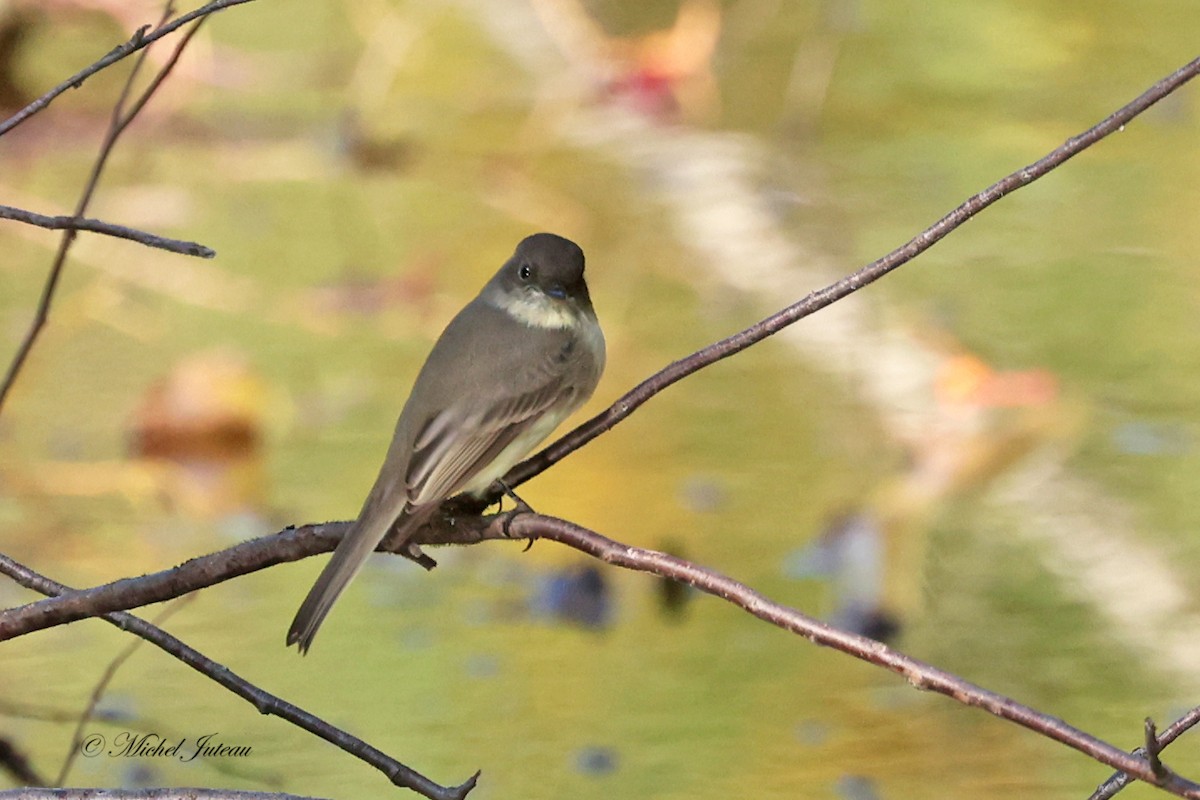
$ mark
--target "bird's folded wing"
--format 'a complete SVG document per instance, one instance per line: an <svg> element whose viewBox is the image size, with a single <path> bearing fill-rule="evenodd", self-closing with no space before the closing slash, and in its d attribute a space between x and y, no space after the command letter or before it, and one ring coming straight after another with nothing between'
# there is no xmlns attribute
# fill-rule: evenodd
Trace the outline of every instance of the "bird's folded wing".
<svg viewBox="0 0 1200 800"><path fill-rule="evenodd" d="M554 380L535 390L518 396L504 398L484 409L449 408L436 415L425 425L416 438L406 478L409 505L414 506L437 501L456 493L549 410L557 405L570 390L561 380Z"/></svg>

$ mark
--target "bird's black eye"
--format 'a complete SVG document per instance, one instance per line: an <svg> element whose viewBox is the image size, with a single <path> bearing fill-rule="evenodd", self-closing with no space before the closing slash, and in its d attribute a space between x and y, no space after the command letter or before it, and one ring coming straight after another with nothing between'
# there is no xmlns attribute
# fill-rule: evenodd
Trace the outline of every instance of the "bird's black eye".
<svg viewBox="0 0 1200 800"><path fill-rule="evenodd" d="M531 278L533 270L529 264L522 264L518 270L518 274L522 281L527 281Z"/></svg>

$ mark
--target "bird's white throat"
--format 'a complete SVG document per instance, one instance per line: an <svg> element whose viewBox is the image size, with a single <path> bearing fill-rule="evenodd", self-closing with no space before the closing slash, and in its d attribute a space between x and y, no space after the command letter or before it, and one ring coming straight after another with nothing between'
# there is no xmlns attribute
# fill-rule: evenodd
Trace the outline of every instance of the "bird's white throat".
<svg viewBox="0 0 1200 800"><path fill-rule="evenodd" d="M504 295L499 306L516 319L531 327L546 329L565 329L574 326L577 321L576 311L567 303L558 301L539 292L527 292L523 291Z"/></svg>

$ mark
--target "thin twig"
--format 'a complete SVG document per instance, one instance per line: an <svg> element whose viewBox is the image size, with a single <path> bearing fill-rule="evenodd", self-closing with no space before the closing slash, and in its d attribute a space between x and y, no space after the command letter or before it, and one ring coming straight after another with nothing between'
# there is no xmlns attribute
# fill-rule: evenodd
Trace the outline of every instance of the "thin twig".
<svg viewBox="0 0 1200 800"><path fill-rule="evenodd" d="M69 89L80 87L86 79L112 65L194 20L206 17L223 9L254 1L250 0L214 0L169 22L162 23L148 33L149 25L141 27L127 42L116 47L101 59L81 70L30 103L15 114L0 124L0 137L49 105L57 97Z"/></svg>
<svg viewBox="0 0 1200 800"><path fill-rule="evenodd" d="M524 482L614 425L655 394L689 374L741 350L854 291L916 256L975 214L1004 195L1026 185L1131 120L1200 72L1200 57L1161 80L1129 104L1028 167L1014 173L971 198L901 248L734 336L728 337L668 366L631 390L606 411L578 427L546 449L512 469L504 481L510 485ZM13 636L109 610L131 607L172 597L180 572L172 570L138 579L128 579L54 602L50 601L0 613L0 641ZM266 561L257 566L223 572L222 580L292 558L279 555L276 548L285 546L285 535L248 544L266 547ZM136 582L140 593L132 603L126 594ZM183 566L200 566L213 557L205 557Z"/></svg>
<svg viewBox="0 0 1200 800"><path fill-rule="evenodd" d="M410 789L434 800L462 800L475 785L479 772L459 786L441 786L362 740L324 721L310 713L258 687L174 637L144 620L123 612L102 615L110 624L139 636L252 704L260 713L279 717L325 740L383 772L395 785ZM6 557L0 557L0 570L23 586L49 596L74 591Z"/></svg>
<svg viewBox="0 0 1200 800"><path fill-rule="evenodd" d="M1181 797L1200 798L1200 785L1168 772L1158 776L1145 761L1066 723L890 648L880 642L835 628L775 602L744 584L671 555L619 543L564 520L532 514L518 514L506 526L514 537L550 539L573 547L611 564L680 581L728 602L769 623L807 638L814 644L831 647L898 674L917 689L938 692L968 706L974 706L1068 746L1100 762L1127 771L1145 781Z"/></svg>
<svg viewBox="0 0 1200 800"><path fill-rule="evenodd" d="M63 786L74 762L80 752L84 737L84 730L94 717L95 710L119 668L145 643L143 639L135 639L126 646L106 667L90 696L83 712L79 714L66 757L54 782L55 786ZM159 627L196 595L184 595L154 618L150 624Z"/></svg>
<svg viewBox="0 0 1200 800"><path fill-rule="evenodd" d="M1183 797L1200 798L1200 786L1174 775L1155 776L1147 762L1065 723L889 648L876 641L839 630L775 602L742 583L682 559L658 552L625 545L563 520L529 513L441 518L418 533L419 544L472 543L486 540L543 538L554 540L611 564L683 582L729 602L764 621L903 676L915 687L942 693L966 705L978 707L1069 746L1097 760ZM58 602L69 605L75 614L94 615L85 608L101 600L108 604L136 597L139 602L158 602L171 592L188 592L286 561L333 549L351 523L339 522L294 529L236 545L228 549L189 561L171 570L122 581L24 607L46 606ZM11 574L25 568L0 554L0 572ZM0 628L7 624L6 615L22 612L22 608L0 613Z"/></svg>
<svg viewBox="0 0 1200 800"><path fill-rule="evenodd" d="M902 246L831 285L812 293L790 306L737 333L670 364L629 391L604 411L583 423L541 451L512 468L500 481L510 487L519 486L623 420L651 398L673 384L702 369L745 349L875 281L927 250L977 214L1003 197L1031 183L1102 139L1119 130L1140 114L1200 73L1199 57L1156 83L1132 101L1087 130L1069 139L1038 161L1014 172L970 198ZM495 501L501 494L497 485L489 497Z"/></svg>
<svg viewBox="0 0 1200 800"><path fill-rule="evenodd" d="M105 789L79 788L48 788L31 787L20 789L0 791L0 800L322 800L319 798L281 793L202 788Z"/></svg>
<svg viewBox="0 0 1200 800"><path fill-rule="evenodd" d="M119 727L123 732L160 735L164 738L178 741L186 737L171 732L172 726L161 721L147 718L141 715L134 717L118 710L97 708L94 701L98 694L94 689L93 698L86 712L86 719L103 726ZM15 701L10 698L2 698L0 702L0 715L57 723L69 723L77 727L73 752L79 752L79 729L81 716L79 711L32 703ZM206 759L209 767L218 773L243 781L248 780L259 786L280 786L280 778L275 774L241 767L234 764L244 759ZM54 784L43 778L25 781L28 785L36 786L62 785L64 779L60 776ZM134 639L133 644L118 657L124 659L127 654L142 644L142 639ZM0 765L4 765L4 740L0 737ZM179 599L186 600L199 596L191 593ZM106 672L105 681L115 666L115 661ZM155 619L153 624L160 624L162 617ZM177 602L172 608L180 607Z"/></svg>
<svg viewBox="0 0 1200 800"><path fill-rule="evenodd" d="M760 618L822 644L839 649L903 675L917 688L932 690L986 710L1038 732L1138 778L1184 797L1200 798L1200 786L1171 774L1157 775L1146 761L1135 757L1066 724L896 652L879 643L842 632L772 602L743 584L670 556L617 543L564 521L524 514L511 521L505 535L550 538L578 548L608 562L689 583L733 603ZM924 251L980 211L1007 194L1031 182L1114 131L1200 72L1199 58L1167 78L1098 125L1073 138L1042 159L979 193L901 248L843 280L810 296L753 326L673 364L638 386L606 411L512 471L505 479L511 486L523 482L614 425L659 391L697 370L736 353L875 280ZM233 675L158 629L152 629L172 646L155 643L228 687ZM154 641L141 626L147 624L125 613L106 614L108 621ZM276 706L262 699L262 691L250 686L255 695L240 694L265 713L279 713ZM266 548L264 566L284 560L277 548ZM457 789L464 795L473 784L474 778ZM0 565L8 572L11 560L2 558ZM139 579L131 579L119 591L133 587ZM93 597L112 598L97 590ZM205 660L204 669L197 665L197 658ZM66 591L59 586L47 594ZM274 703L293 708L274 697ZM249 571L242 563L239 574Z"/></svg>
<svg viewBox="0 0 1200 800"><path fill-rule="evenodd" d="M1157 776L1165 775L1167 771L1161 760L1159 755L1161 748L1158 742L1156 726L1151 717L1146 717L1144 723L1144 741L1143 752L1152 772Z"/></svg>
<svg viewBox="0 0 1200 800"><path fill-rule="evenodd" d="M0 219L9 219L52 230L71 230L92 232L137 242L152 247L176 253L204 258L212 258L217 254L211 248L195 242L169 238L132 228L95 219L74 217L62 215L50 216L0 204Z"/></svg>
<svg viewBox="0 0 1200 800"><path fill-rule="evenodd" d="M118 138L136 117L173 69L184 49L206 17L202 15L179 40L171 56L127 112L125 106L137 75L146 58L147 51L143 50L128 77L112 113L110 124L87 182L72 216L82 218L98 185L99 179ZM67 254L76 237L76 230L68 228L63 235L43 288L34 317L12 360L0 387L0 410L48 318L49 312L66 260ZM171 12L169 3L163 23Z"/></svg>
<svg viewBox="0 0 1200 800"><path fill-rule="evenodd" d="M1156 737L1157 751L1160 752L1184 733L1200 723L1200 706L1196 706L1170 725ZM1117 772L1109 778L1095 790L1088 800L1109 800L1135 780L1123 772ZM1134 756L1144 756L1146 751L1143 746L1131 751Z"/></svg>

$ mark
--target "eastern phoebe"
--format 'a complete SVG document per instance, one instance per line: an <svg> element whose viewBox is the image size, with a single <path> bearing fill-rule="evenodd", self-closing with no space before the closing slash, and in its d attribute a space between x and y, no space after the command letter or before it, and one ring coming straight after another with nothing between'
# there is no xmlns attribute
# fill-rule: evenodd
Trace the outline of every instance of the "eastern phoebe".
<svg viewBox="0 0 1200 800"><path fill-rule="evenodd" d="M306 653L326 614L369 556L391 530L397 545L410 538L447 498L463 492L478 498L592 395L605 364L605 345L584 278L585 255L575 243L553 234L539 233L522 240L514 253L476 297L446 327L420 371L399 419L381 471L359 514L299 609L286 638Z"/></svg>

